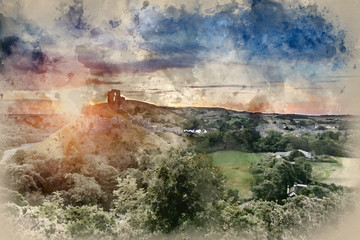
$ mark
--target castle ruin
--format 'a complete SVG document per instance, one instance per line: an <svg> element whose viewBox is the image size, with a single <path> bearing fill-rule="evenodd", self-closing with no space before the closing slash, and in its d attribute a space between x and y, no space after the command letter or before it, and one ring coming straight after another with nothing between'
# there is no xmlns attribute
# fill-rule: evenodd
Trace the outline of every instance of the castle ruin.
<svg viewBox="0 0 360 240"><path fill-rule="evenodd" d="M110 91L108 91L107 96L107 100L109 107L116 111L117 110L119 110L124 103L125 105L125 98L121 96L120 90L113 89Z"/></svg>

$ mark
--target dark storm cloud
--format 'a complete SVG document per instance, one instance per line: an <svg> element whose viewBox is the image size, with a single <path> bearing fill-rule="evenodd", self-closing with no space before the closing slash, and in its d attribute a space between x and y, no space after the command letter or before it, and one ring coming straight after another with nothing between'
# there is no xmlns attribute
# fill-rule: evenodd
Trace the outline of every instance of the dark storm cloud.
<svg viewBox="0 0 360 240"><path fill-rule="evenodd" d="M0 40L1 50L2 52L1 57L1 61L4 65L5 60L8 65L21 72L25 72L30 71L36 73L45 73L44 67L46 56L46 54L42 52L40 48L32 45L22 40L16 36L10 36L4 38Z"/></svg>
<svg viewBox="0 0 360 240"><path fill-rule="evenodd" d="M286 7L282 3L269 0L253 0L246 6L235 4L221 6L220 10L207 15L197 12L189 12L184 9L177 9L173 7L169 7L164 10L149 8L134 15L134 21L137 30L144 40L141 46L148 50L161 55L169 55L183 53L191 53L195 55L221 51L224 55L235 49L240 60L258 62L270 60L297 61L312 63L333 61L337 65L341 65L348 50L345 44L345 32L336 28L315 5L304 6L297 3L291 7Z"/></svg>
<svg viewBox="0 0 360 240"><path fill-rule="evenodd" d="M147 73L161 70L191 68L209 63L217 63L229 57L229 61L236 62L262 74L263 78L272 83L282 82L286 79L292 79L298 72L305 79L319 79L328 69L337 70L346 64L351 53L351 48L344 31L330 21L326 14L319 10L316 5L303 5L294 0L292 5L270 0L253 0L241 5L234 2L230 4L218 5L214 8L202 11L195 9L187 10L185 6L179 9L172 6L163 8L157 7L150 2L145 2L135 10L128 9L132 15L132 23L125 27L126 21L114 16L105 19L103 25L97 23L86 10L82 0L71 0L70 4L64 3L58 5L60 17L56 17L57 23L53 32L58 35L46 43L54 41L55 50L57 44L63 47L62 41L66 42L67 46L74 47L77 59L84 67L89 69L95 80L99 76L109 76L124 73ZM44 32L37 26L28 22L18 22L0 15L1 72L9 68L22 72L45 73L53 63L49 53L44 51ZM147 50L143 55L143 60L130 60L138 59L135 52L139 50ZM30 39L23 36L27 34L32 35ZM89 43L75 47L79 44L84 44L84 40ZM319 70L319 66L327 69Z"/></svg>
<svg viewBox="0 0 360 240"><path fill-rule="evenodd" d="M36 27L30 25L32 24L22 24L10 18L4 16L0 13L0 49L1 71L5 71L12 69L16 70L20 73L32 72L37 74L45 72L47 56L42 50L40 44L40 40L42 36L41 31ZM22 39L22 35L25 33L35 37L35 40L31 41L26 41Z"/></svg>
<svg viewBox="0 0 360 240"><path fill-rule="evenodd" d="M90 69L92 74L98 76L117 74L124 72L141 73L171 68L189 68L209 62L215 62L230 55L234 56L234 60L244 64L249 64L271 82L282 82L297 72L301 73L306 79L316 78L318 70L308 65L326 63L333 71L345 66L349 58L351 47L347 45L345 31L336 27L316 5L303 5L294 0L292 5L270 0L249 0L246 4L240 5L235 2L223 5L219 5L205 14L196 10L189 11L184 7L180 9L170 6L163 9L147 2L136 10L132 9L132 20L135 31L129 26L129 36L142 38L134 40L138 48L143 49L155 55L142 61L130 62L110 62L107 57L114 51L110 43L103 43L99 49L92 49L79 53L77 47L78 60L86 67ZM59 19L59 24L63 25L74 37L84 37L88 31L93 38L105 34L105 29L92 28L85 18L83 0L73 0L72 4L61 9L63 14ZM122 20L111 20L107 23L114 29L120 26Z"/></svg>
<svg viewBox="0 0 360 240"><path fill-rule="evenodd" d="M137 73L154 72L158 70L172 68L185 68L192 67L199 60L191 56L182 55L180 56L174 56L165 58L153 58L146 60L124 63L111 63L104 61L102 56L98 52L88 48L84 46L76 46L76 52L78 57L78 61L86 67L90 69L92 74L98 76L102 76L118 74L123 73Z"/></svg>

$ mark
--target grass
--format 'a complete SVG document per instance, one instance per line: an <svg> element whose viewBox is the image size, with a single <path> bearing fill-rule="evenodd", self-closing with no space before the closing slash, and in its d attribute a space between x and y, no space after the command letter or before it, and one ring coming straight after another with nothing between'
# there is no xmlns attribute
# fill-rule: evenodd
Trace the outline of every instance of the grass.
<svg viewBox="0 0 360 240"><path fill-rule="evenodd" d="M332 176L336 175L336 173L341 171L343 166L342 167L341 159L337 158L339 159L335 159L339 162L311 162L312 170L312 176L313 180L321 182L323 182L330 179Z"/></svg>
<svg viewBox="0 0 360 240"><path fill-rule="evenodd" d="M247 153L239 151L219 151L211 154L212 160L214 165L220 167L223 173L228 180L227 183L228 187L239 190L240 196L242 198L249 198L252 196L251 189L251 181L254 179L249 171L249 168L253 162L257 162L263 157L264 153Z"/></svg>
<svg viewBox="0 0 360 240"><path fill-rule="evenodd" d="M244 199L252 197L251 188L251 184L253 177L249 170L251 164L260 160L264 155L264 153L249 153L238 151L218 151L210 154L212 161L214 165L220 167L224 175L227 179L227 186L230 188L239 190L240 197ZM339 162L310 162L312 169L312 176L313 180L320 182L324 182L331 181L333 177L343 170L343 166L339 157L335 159Z"/></svg>

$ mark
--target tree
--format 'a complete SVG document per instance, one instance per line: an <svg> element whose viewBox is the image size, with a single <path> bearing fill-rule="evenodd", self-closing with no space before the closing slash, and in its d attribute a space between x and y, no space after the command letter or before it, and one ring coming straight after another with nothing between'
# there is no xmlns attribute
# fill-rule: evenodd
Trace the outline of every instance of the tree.
<svg viewBox="0 0 360 240"><path fill-rule="evenodd" d="M214 131L216 132L209 132L211 133L207 134L208 142L210 147L215 147L215 146L223 143L223 133L219 131Z"/></svg>
<svg viewBox="0 0 360 240"><path fill-rule="evenodd" d="M205 211L208 204L214 203L224 195L224 180L219 171L212 166L210 159L207 155L201 154L197 154L177 149L172 149L164 155L154 158L155 164L152 168L147 169L143 174L143 182L136 185L148 186L143 191L138 187L134 190L134 182L131 178L119 179L119 189L113 193L116 196L115 205L117 209L124 213L127 208L132 209L141 208L144 212L148 211L144 221L147 228L152 231L160 231L169 232L181 225L191 222L195 224L200 223L196 220L198 213ZM124 181L129 183L124 185Z"/></svg>
<svg viewBox="0 0 360 240"><path fill-rule="evenodd" d="M286 199L287 197L287 187L291 186L296 182L308 183L311 182L311 166L309 163L299 160L292 164L284 160L271 157L260 162L257 167L261 169L261 171L256 171L254 185L253 183L252 190L255 198L264 200L268 200L272 201Z"/></svg>
<svg viewBox="0 0 360 240"><path fill-rule="evenodd" d="M300 158L305 157L303 153L297 150L294 150L290 152L288 159L290 161L295 161L296 158Z"/></svg>
<svg viewBox="0 0 360 240"><path fill-rule="evenodd" d="M262 138L258 141L257 146L258 150L262 152L268 152L285 151L287 143L285 137L284 139L282 133L275 131L270 131L266 134L269 134L264 138Z"/></svg>
<svg viewBox="0 0 360 240"><path fill-rule="evenodd" d="M64 196L67 201L67 203L73 205L77 206L86 205L94 205L99 203L106 202L107 198L106 193L102 190L100 185L96 181L94 177L88 177L81 175L77 173L65 174L65 178L70 187L68 191L64 192Z"/></svg>

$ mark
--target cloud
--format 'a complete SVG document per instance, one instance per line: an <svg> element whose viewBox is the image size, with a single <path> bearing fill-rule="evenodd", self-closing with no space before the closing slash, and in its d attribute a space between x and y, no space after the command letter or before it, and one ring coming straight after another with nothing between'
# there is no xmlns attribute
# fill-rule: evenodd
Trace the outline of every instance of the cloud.
<svg viewBox="0 0 360 240"><path fill-rule="evenodd" d="M184 9L177 9L171 6L163 10L157 7L147 8L135 13L133 18L136 29L144 41L139 45L149 51L163 55L171 55L181 53L191 53L196 56L202 56L199 61L211 58L210 53L215 52L225 56L235 49L239 61L251 62L276 61L298 61L310 63L329 62L339 65L343 64L344 56L349 51L345 44L345 31L337 29L315 5L304 6L299 4L290 5L270 0L254 0L245 5L240 5L235 3L219 6L209 14L204 14L200 12L190 12Z"/></svg>
<svg viewBox="0 0 360 240"><path fill-rule="evenodd" d="M283 82L287 79L297 79L299 74L304 79L314 79L329 71L335 71L346 65L351 53L351 46L347 41L345 31L332 23L324 11L320 11L316 5L304 5L294 1L290 4L269 0L257 0L249 1L245 4L232 3L220 5L204 11L197 9L176 8L172 6L162 7L146 2L141 6L128 8L132 15L132 22L125 25L119 20L114 20L112 15L105 24L109 27L98 27L92 28L91 17L85 17L85 9L81 0L74 0L72 5L63 8L63 16L59 18L61 23L76 37L87 37L91 42L85 46L80 45L75 48L79 61L95 76L110 76L125 73L148 73L174 68L191 68L211 62L235 62L249 66L259 72L267 82ZM127 29L127 35L120 39L111 34L121 26L122 30ZM117 59L114 59L114 50L118 51ZM122 47L114 48L115 42ZM142 49L142 58L137 57ZM126 57L118 57L125 53Z"/></svg>
<svg viewBox="0 0 360 240"><path fill-rule="evenodd" d="M81 37L84 31L86 31L90 29L90 24L86 22L86 19L84 15L84 9L83 0L72 0L72 4L68 5L64 4L61 4L59 10L62 14L57 20L60 26L61 26L65 27L68 32L75 37Z"/></svg>
<svg viewBox="0 0 360 240"><path fill-rule="evenodd" d="M268 101L266 96L264 95L258 95L251 99L247 106L247 111L256 112L264 112L268 111L271 107Z"/></svg>
<svg viewBox="0 0 360 240"><path fill-rule="evenodd" d="M32 4L24 1L23 8L1 3L11 0L0 0L2 8L0 18L1 88L6 89L20 89L27 90L73 88L84 86L98 90L109 87L111 83L120 84L124 91L151 88L161 85L159 94L151 99L144 98L138 99L163 104L170 103L158 96L174 90L173 99L182 99L181 103L190 105L195 102L228 103L241 101L246 109L254 95L266 94L268 103L277 110L273 102L290 102L282 97L288 90L282 87L285 83L297 87L303 88L304 92L315 92L328 98L335 98L341 91L334 88L343 84L344 79L330 79L331 76L341 76L350 75L346 72L347 64L352 67L355 63L349 63L355 51L352 46L351 32L347 32L343 22L321 8L303 1L293 0L280 1L270 0L245 0L240 3L233 1L227 4L219 3L213 6L207 1L196 3L190 0L186 5L171 6L172 3L160 1L158 6L153 1L145 2L107 0L101 3L91 0L62 0L51 2L37 0ZM314 86L321 81L323 88ZM253 101L252 107L257 108L257 101Z"/></svg>
<svg viewBox="0 0 360 240"><path fill-rule="evenodd" d="M11 89L22 90L31 90L48 89L77 86L81 85L86 81L83 77L84 69L80 69L79 67L85 68L79 63L74 62L74 60L63 54L63 49L59 48L59 44L60 40L55 38L56 36L51 35L34 22L23 17L15 16L18 18L7 17L0 13L0 82L2 91ZM76 73L75 81L70 82L66 75L72 71ZM80 80L79 73L82 75Z"/></svg>
<svg viewBox="0 0 360 240"><path fill-rule="evenodd" d="M16 36L11 36L3 38L1 41L0 39L1 51L1 60L3 67L3 71L5 71L5 65L13 68L21 72L25 73L29 71L36 73L41 73L45 72L46 54L41 51L41 48L32 45L28 42L24 41Z"/></svg>
<svg viewBox="0 0 360 240"><path fill-rule="evenodd" d="M14 87L16 88L18 84L25 90L31 81L30 76L43 74L47 72L49 68L55 65L56 60L49 57L47 53L41 47L51 38L47 38L43 32L38 26L8 17L0 14L0 68L2 88L8 88L8 86ZM18 79L26 79L25 81Z"/></svg>
<svg viewBox="0 0 360 240"><path fill-rule="evenodd" d="M118 74L123 73L145 73L154 72L158 70L162 70L170 68L188 68L193 66L197 61L196 57L186 55L167 57L150 58L145 60L129 62L107 61L106 62L105 57L106 53L99 54L100 52L91 48L89 48L83 45L76 46L76 50L78 61L91 70L92 75L99 76L109 76Z"/></svg>
<svg viewBox="0 0 360 240"><path fill-rule="evenodd" d="M122 19L112 15L105 18L94 15L94 3L85 3L81 0L72 0L68 2L60 2L56 4L60 15L55 17L56 24L52 32L59 39L46 38L54 45L54 49L67 47L65 52L69 55L69 50L74 49L79 62L95 76L110 76L125 73L151 73L159 70L191 68L213 62L235 62L246 65L262 74L263 78L270 82L284 81L299 74L308 79L316 77L329 70L335 70L345 65L352 48L347 42L345 31L334 25L323 11L319 10L317 6L300 4L295 0L290 4L269 0L255 0L240 4L234 2L203 10L197 9L176 8L169 5L163 8L148 2L121 10L130 13L131 23L127 20L124 14ZM28 56L25 60L12 62L27 62L17 68L42 73L50 70L45 67L48 54L44 49L46 34L36 25L25 22L15 24L21 30L8 37L19 38L18 43L24 49L22 56ZM21 39L28 34L33 36L31 41ZM9 51L8 44L4 43L4 51ZM84 48L84 40L89 41ZM58 49L60 53L64 49ZM104 3L102 7L108 6Z"/></svg>

